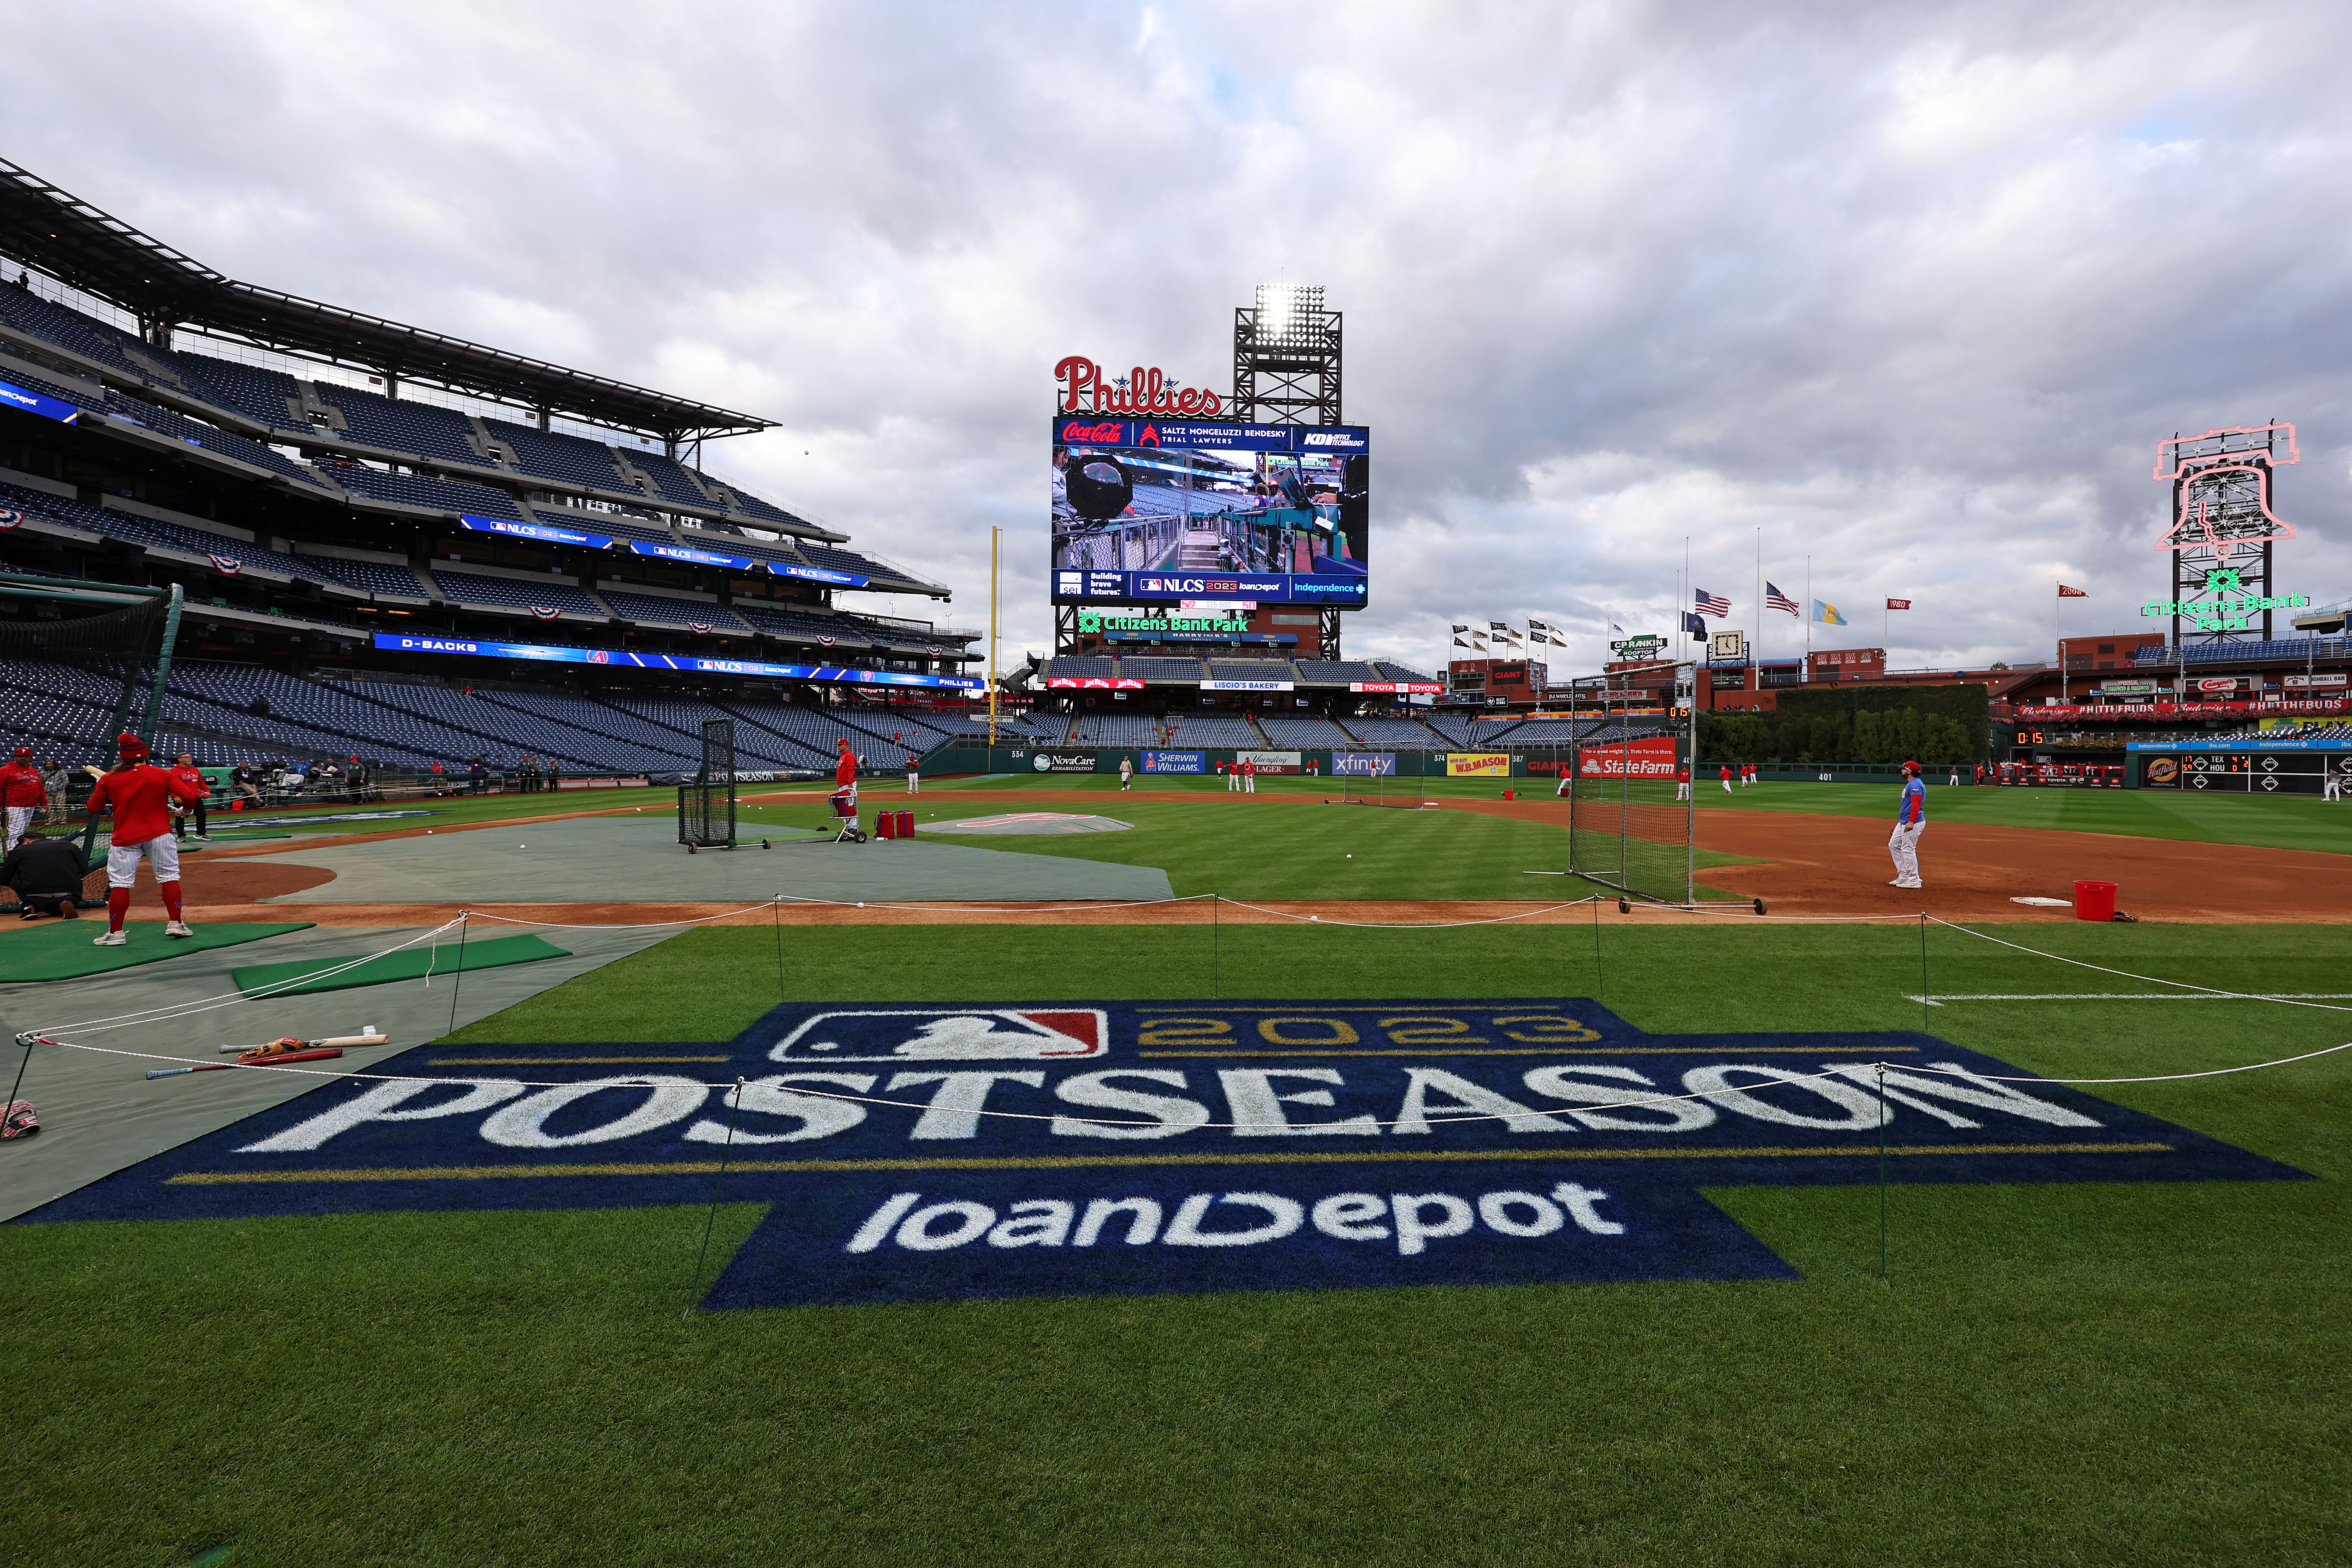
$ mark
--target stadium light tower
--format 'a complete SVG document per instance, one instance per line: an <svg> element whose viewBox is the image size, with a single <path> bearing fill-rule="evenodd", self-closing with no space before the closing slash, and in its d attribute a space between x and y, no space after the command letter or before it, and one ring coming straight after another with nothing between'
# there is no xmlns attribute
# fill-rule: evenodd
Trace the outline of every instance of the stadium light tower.
<svg viewBox="0 0 2352 1568"><path fill-rule="evenodd" d="M1232 416L1253 423L1335 425L1341 424L1342 314L1326 309L1321 286L1260 283L1252 306L1235 308Z"/></svg>

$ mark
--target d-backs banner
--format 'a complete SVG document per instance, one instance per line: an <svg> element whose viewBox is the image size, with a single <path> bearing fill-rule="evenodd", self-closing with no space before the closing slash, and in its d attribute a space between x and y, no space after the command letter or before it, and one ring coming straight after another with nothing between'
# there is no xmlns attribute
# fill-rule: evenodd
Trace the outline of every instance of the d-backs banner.
<svg viewBox="0 0 2352 1568"><path fill-rule="evenodd" d="M706 1299L712 1308L1061 1294L1790 1276L1794 1270L1700 1194L1704 1185L1870 1183L1885 1164L1892 1181L1939 1183L2303 1179L2300 1173L2170 1123L2059 1086L1995 1082L2018 1069L1920 1033L1647 1035L1584 999L783 1005L728 1046L425 1046L260 1113L55 1200L26 1220L143 1220L386 1210L709 1204L724 1158L724 1198L771 1205Z"/></svg>

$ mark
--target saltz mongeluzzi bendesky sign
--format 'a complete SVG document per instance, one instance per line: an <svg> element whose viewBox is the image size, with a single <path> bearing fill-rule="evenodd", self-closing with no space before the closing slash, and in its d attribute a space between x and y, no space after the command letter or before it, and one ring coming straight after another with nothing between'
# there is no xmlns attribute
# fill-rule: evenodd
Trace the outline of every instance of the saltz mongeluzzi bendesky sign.
<svg viewBox="0 0 2352 1568"><path fill-rule="evenodd" d="M160 1219L383 1210L708 1204L723 1151L726 1199L770 1205L705 1301L722 1308L1002 1296L1792 1276L1795 1271L1700 1194L1703 1186L1874 1182L1883 1142L1891 1181L1938 1183L2300 1179L2302 1173L2166 1121L2059 1086L1995 1082L2019 1069L1919 1033L1647 1035L1586 1000L1403 1001L1337 1004L1259 1001L942 1005L782 1005L729 1046L441 1046L414 1049L372 1068L396 1080L341 1079L58 1199L27 1220Z"/></svg>

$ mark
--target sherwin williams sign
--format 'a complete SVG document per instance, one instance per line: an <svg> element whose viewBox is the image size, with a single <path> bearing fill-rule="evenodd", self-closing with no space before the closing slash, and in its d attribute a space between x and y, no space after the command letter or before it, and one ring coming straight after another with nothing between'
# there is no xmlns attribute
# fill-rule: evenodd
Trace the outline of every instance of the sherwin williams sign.
<svg viewBox="0 0 2352 1568"><path fill-rule="evenodd" d="M1207 752L1201 751L1146 751L1140 753L1140 772L1149 774L1204 774L1207 770Z"/></svg>
<svg viewBox="0 0 2352 1568"><path fill-rule="evenodd" d="M2057 1085L2002 1082L2020 1069L1918 1032L1646 1035L1587 999L788 1004L730 1043L631 1047L635 1071L580 1058L611 1052L563 1043L423 1047L206 1135L35 1210L31 1222L204 1219L422 1209L540 1209L709 1204L723 1161L725 1200L761 1205L764 1215L705 1299L712 1309L994 1297L1462 1284L1793 1278L1796 1270L1701 1194L1706 1186L1874 1183L1946 1183L2306 1179L2302 1173L2166 1121Z"/></svg>

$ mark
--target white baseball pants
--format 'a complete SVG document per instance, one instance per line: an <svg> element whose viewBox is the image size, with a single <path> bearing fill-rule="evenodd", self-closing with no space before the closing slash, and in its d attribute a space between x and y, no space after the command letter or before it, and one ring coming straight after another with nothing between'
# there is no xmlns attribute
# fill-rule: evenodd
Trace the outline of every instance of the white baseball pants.
<svg viewBox="0 0 2352 1568"><path fill-rule="evenodd" d="M1899 883L1909 888L1922 885L1917 857L1917 842L1924 830L1924 823L1907 826L1898 823L1890 837L1889 847Z"/></svg>

